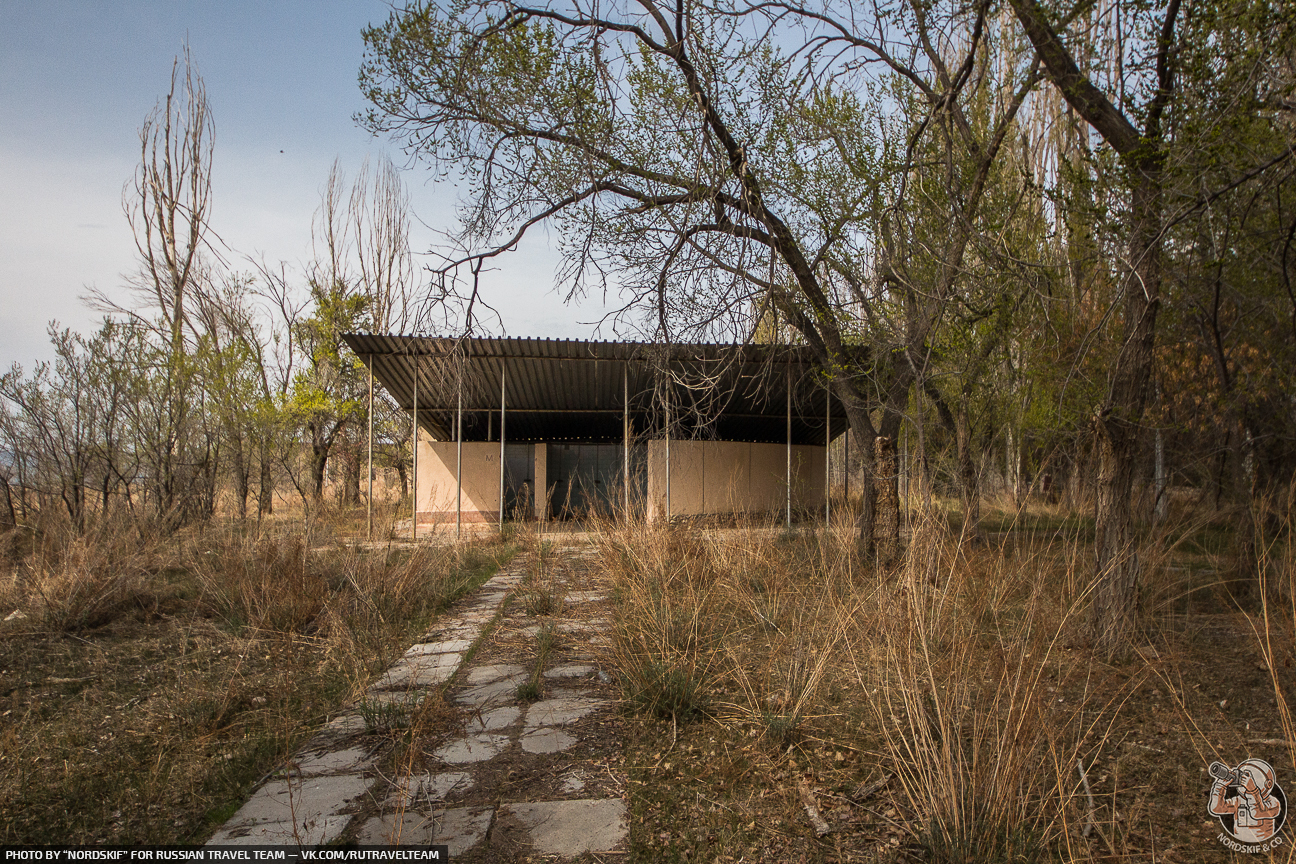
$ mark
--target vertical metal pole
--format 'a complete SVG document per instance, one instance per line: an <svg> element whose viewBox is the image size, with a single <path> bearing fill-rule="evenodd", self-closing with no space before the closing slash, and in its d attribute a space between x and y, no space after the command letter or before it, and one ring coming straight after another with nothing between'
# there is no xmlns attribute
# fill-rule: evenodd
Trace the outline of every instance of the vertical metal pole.
<svg viewBox="0 0 1296 864"><path fill-rule="evenodd" d="M825 418L826 422L825 433L825 523L827 526L830 522L831 475L830 473L831 465L830 446L832 438L831 433L831 391L826 391Z"/></svg>
<svg viewBox="0 0 1296 864"><path fill-rule="evenodd" d="M506 367L503 359L501 357L501 413L500 436L500 461L499 484L499 525L503 528L505 516L505 441L506 435L505 431L506 415Z"/></svg>
<svg viewBox="0 0 1296 864"><path fill-rule="evenodd" d="M458 378L457 387L456 442L456 481L457 485L456 500L456 540L461 539L462 519L462 378L463 372L461 368Z"/></svg>
<svg viewBox="0 0 1296 864"><path fill-rule="evenodd" d="M373 391L373 355L369 354L368 394L368 439L367 443L368 457L368 492L367 515L367 539L371 541L373 532Z"/></svg>
<svg viewBox="0 0 1296 864"><path fill-rule="evenodd" d="M630 485L630 440L628 406L628 363L624 363L623 368L623 474L624 496L624 519L628 523L630 519L631 508Z"/></svg>
<svg viewBox="0 0 1296 864"><path fill-rule="evenodd" d="M671 407L670 398L671 394L669 373L668 371L666 393L665 398L666 410L666 519L668 524L671 517Z"/></svg>
<svg viewBox="0 0 1296 864"><path fill-rule="evenodd" d="M844 435L844 443L843 448L844 456L843 460L844 476L844 497L848 509L850 505L849 498L849 451L851 431L848 424L848 428Z"/></svg>
<svg viewBox="0 0 1296 864"><path fill-rule="evenodd" d="M791 471L792 455L792 431L791 408L792 403L791 384L791 365L789 361L786 367L786 383L787 387L786 406L786 526L789 531L791 527L792 487Z"/></svg>
<svg viewBox="0 0 1296 864"><path fill-rule="evenodd" d="M412 511L411 534L412 540L417 540L418 486L418 460L417 443L419 426L418 421L419 408L418 403L418 392L419 370L418 356L416 353L413 357L413 401L412 458Z"/></svg>

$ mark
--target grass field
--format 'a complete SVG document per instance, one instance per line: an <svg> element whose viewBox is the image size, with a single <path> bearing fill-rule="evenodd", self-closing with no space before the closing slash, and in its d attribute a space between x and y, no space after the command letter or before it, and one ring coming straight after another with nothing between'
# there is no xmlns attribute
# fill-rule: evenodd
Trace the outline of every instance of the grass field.
<svg viewBox="0 0 1296 864"><path fill-rule="evenodd" d="M640 861L1222 861L1234 855L1216 840L1221 826L1206 810L1210 762L1265 758L1296 789L1288 700L1293 692L1296 570L1286 538L1269 545L1248 594L1219 575L1232 572L1219 525L1186 517L1145 540L1142 631L1121 657L1095 655L1089 613L1093 551L1083 517L1043 509L990 514L984 544L961 546L946 513L914 517L905 561L883 570L856 555L852 526L738 531L608 529L598 542L617 585L619 608L614 654L628 705L647 718L629 745L633 846Z"/></svg>
<svg viewBox="0 0 1296 864"><path fill-rule="evenodd" d="M625 743L633 861L1230 861L1206 806L1209 763L1263 757L1296 790L1289 702L1296 680L1296 572L1288 523L1278 517L1255 573L1236 572L1228 523L1186 513L1143 538L1140 635L1120 657L1099 656L1091 649L1091 527L1084 516L1036 505L988 510L981 543L960 543L956 513L912 514L902 563L886 568L860 557L850 523L717 530L604 523L591 533L617 606L608 664L619 676L631 731ZM88 538L26 528L5 537L0 634L0 843L176 843L200 841L236 808L247 791L341 706L351 703L448 602L479 584L524 541L494 537L456 548L357 543L363 525L354 515L325 522L268 524L258 533L231 525L162 539L110 524ZM517 601L537 610L562 602L543 577L526 582ZM543 562L556 553L527 533Z"/></svg>
<svg viewBox="0 0 1296 864"><path fill-rule="evenodd" d="M0 626L0 843L183 843L201 841L238 807L248 790L336 711L356 699L374 675L387 667L444 606L486 579L514 548L492 540L460 548L364 546L341 539L358 531L343 521L303 526L299 521L265 526L258 533L231 526L161 539L112 524L83 539L40 530L8 537L8 571L0 585L0 616L13 615Z"/></svg>

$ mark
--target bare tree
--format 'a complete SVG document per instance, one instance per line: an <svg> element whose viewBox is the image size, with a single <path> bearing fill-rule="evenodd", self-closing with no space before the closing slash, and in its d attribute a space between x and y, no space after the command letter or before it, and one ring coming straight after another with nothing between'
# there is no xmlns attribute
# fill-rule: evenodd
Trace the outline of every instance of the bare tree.
<svg viewBox="0 0 1296 864"><path fill-rule="evenodd" d="M174 60L170 88L164 100L149 114L140 130L141 161L133 180L123 189L123 205L142 262L138 288L157 307L168 330L174 354L182 353L186 301L201 270L201 250L207 243L214 131L205 89L186 45L182 57Z"/></svg>
<svg viewBox="0 0 1296 864"><path fill-rule="evenodd" d="M559 227L564 261L559 277L569 298L587 291L624 291L623 315L657 341L749 340L771 316L809 347L848 416L871 484L876 437L896 438L914 385L929 374L930 341L960 286L964 257L978 231L976 215L1015 116L1039 76L1032 52L1014 44L989 17L989 4L894 3L678 2L527 4L481 0L452 7L413 6L365 34L373 56L361 75L371 102L370 128L397 133L413 152L464 176L470 191L443 271L449 296L455 274L470 273L459 302L470 323L481 302L476 279L484 262L511 249L532 226L551 221ZM933 268L917 265L904 212L919 142L938 135L949 205ZM859 533L866 548L873 544L872 495L867 495ZM994 103L987 122L969 117L965 103L976 98Z"/></svg>

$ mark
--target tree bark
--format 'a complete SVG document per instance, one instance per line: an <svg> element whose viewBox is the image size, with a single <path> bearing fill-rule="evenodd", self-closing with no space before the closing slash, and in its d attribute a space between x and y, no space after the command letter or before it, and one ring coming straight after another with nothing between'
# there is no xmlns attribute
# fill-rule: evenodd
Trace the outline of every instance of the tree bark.
<svg viewBox="0 0 1296 864"><path fill-rule="evenodd" d="M7 477L0 476L0 530L5 530L16 526L16 517L10 487Z"/></svg>
<svg viewBox="0 0 1296 864"><path fill-rule="evenodd" d="M268 443L262 443L260 457L260 469L258 495L258 519L273 513L273 493L274 489L271 463Z"/></svg>
<svg viewBox="0 0 1296 864"><path fill-rule="evenodd" d="M1094 597L1093 624L1096 645L1110 654L1119 651L1134 634L1137 618L1138 556L1134 547L1132 497L1139 433L1153 370L1156 315L1159 308L1161 224L1161 183L1159 166L1147 165L1133 173L1130 254L1132 266L1124 281L1125 307L1124 335L1108 398L1094 419L1098 462L1096 514L1096 565L1098 584Z"/></svg>
<svg viewBox="0 0 1296 864"><path fill-rule="evenodd" d="M893 439L884 435L877 435L874 440L875 479L872 495L876 501L875 507L876 517L874 537L878 562L883 565L890 565L898 558L900 547L899 525L900 521L898 486L898 473Z"/></svg>
<svg viewBox="0 0 1296 864"><path fill-rule="evenodd" d="M1125 301L1122 340L1111 375L1108 395L1096 413L1094 425L1098 465L1096 500L1096 588L1093 607L1093 632L1096 646L1110 655L1122 651L1136 631L1139 563L1134 544L1131 500L1139 430L1152 377L1156 320L1160 302L1162 223L1162 169L1164 158L1161 118L1173 92L1174 80L1172 46L1180 0L1169 0L1162 24L1156 58L1157 89L1146 107L1142 133L1081 71L1036 0L1009 0L1015 14L1043 62L1048 76L1068 103L1118 153L1127 171L1131 197L1128 269L1120 286Z"/></svg>

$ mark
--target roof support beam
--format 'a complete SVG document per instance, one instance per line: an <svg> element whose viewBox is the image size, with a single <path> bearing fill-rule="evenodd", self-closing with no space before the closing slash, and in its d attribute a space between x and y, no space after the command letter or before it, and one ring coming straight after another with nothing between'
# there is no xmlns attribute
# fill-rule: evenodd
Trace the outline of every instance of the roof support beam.
<svg viewBox="0 0 1296 864"><path fill-rule="evenodd" d="M458 398L459 404L455 430L456 450L456 540L461 539L462 533L462 391L462 372L458 379Z"/></svg>
<svg viewBox="0 0 1296 864"><path fill-rule="evenodd" d="M417 541L418 495L418 433L419 429L418 418L418 378L419 366L417 356L413 361L413 386L414 402L412 414L412 504L411 536L412 540Z"/></svg>
<svg viewBox="0 0 1296 864"><path fill-rule="evenodd" d="M505 447L506 433L505 429L506 419L506 367L501 360L500 422L499 479L499 524L502 531L505 518Z"/></svg>
<svg viewBox="0 0 1296 864"><path fill-rule="evenodd" d="M371 354L368 358L368 434L367 438L368 468L367 517L367 540L372 541L373 527L373 413L374 399L373 358Z"/></svg>
<svg viewBox="0 0 1296 864"><path fill-rule="evenodd" d="M792 455L792 411L791 368L790 363L786 368L786 461L786 529L791 530L792 477L791 473Z"/></svg>
<svg viewBox="0 0 1296 864"><path fill-rule="evenodd" d="M624 497L624 520L628 524L631 517L630 474L630 439L628 385L628 363L623 363L623 475Z"/></svg>

